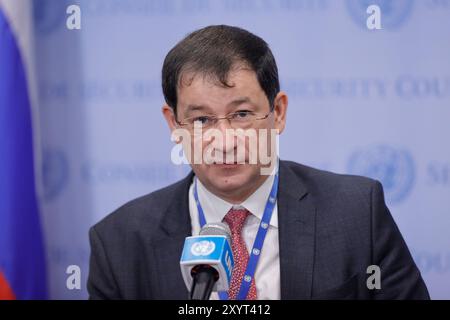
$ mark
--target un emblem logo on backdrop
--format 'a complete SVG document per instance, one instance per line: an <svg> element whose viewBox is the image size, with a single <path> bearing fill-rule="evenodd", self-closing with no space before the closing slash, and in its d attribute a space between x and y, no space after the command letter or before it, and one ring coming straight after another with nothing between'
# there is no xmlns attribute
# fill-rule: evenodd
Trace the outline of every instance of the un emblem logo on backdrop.
<svg viewBox="0 0 450 320"><path fill-rule="evenodd" d="M42 175L42 182L44 189L44 199L48 201L53 199L60 194L63 189L67 183L69 176L69 166L68 161L66 155L62 150L58 149L48 149L43 152Z"/></svg>
<svg viewBox="0 0 450 320"><path fill-rule="evenodd" d="M380 146L368 147L356 150L350 157L348 164L348 173L365 176L378 180L382 183L387 201L392 204L396 204L402 202L409 194L413 186L415 178L415 167L413 159L409 151L395 148L385 145L378 145Z"/></svg>
<svg viewBox="0 0 450 320"><path fill-rule="evenodd" d="M59 27L61 28L65 26L67 1L61 0L34 0L33 3L33 13L35 26L38 31L44 34L48 34L50 33Z"/></svg>
<svg viewBox="0 0 450 320"><path fill-rule="evenodd" d="M362 28L366 29L366 21L368 17L366 10L371 5L376 5L380 7L381 13L381 20L382 28L390 30L398 28L405 23L411 14L414 3L414 0L346 0L347 9L355 22Z"/></svg>

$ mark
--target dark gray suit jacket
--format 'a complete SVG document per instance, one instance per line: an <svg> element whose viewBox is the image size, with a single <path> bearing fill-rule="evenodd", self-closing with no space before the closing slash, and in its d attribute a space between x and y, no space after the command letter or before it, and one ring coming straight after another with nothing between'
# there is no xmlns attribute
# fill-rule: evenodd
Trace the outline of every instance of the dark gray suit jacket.
<svg viewBox="0 0 450 320"><path fill-rule="evenodd" d="M293 162L280 161L278 199L279 245L282 299L429 299L427 289L402 237L385 204L381 183L367 178L335 174L310 168ZM193 177L193 172L184 179L170 186L129 202L90 229L91 252L88 288L91 299L187 299L188 293L181 276L179 261L185 237L191 235L191 226L188 202L188 190ZM378 265L381 270L381 289L369 290L366 283L369 276L366 272L369 265Z"/></svg>

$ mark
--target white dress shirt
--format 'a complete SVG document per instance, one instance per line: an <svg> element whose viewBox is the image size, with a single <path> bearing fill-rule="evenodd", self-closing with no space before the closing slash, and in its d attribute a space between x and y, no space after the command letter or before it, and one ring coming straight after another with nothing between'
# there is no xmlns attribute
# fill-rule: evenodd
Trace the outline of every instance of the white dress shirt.
<svg viewBox="0 0 450 320"><path fill-rule="evenodd" d="M249 253L251 251L264 211L268 197L270 193L274 179L274 175L270 175L260 187L255 192L239 205L234 205L218 197L211 192L197 179L198 185L198 194L199 200L204 212L205 218L207 223L220 222L232 207L236 208L243 207L251 213L246 220L242 231L242 235ZM280 300L280 273L279 250L278 225L278 212L277 205L275 205L268 230L265 239L255 273L257 299ZM197 208L193 192L194 188L192 183L189 190L189 206L192 229L192 235L198 235L200 230L199 217ZM217 292L212 292L211 299L219 299Z"/></svg>

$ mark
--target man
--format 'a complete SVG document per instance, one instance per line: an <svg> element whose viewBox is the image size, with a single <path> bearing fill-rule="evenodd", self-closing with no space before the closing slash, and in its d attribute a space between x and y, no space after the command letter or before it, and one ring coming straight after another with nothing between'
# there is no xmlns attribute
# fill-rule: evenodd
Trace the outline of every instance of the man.
<svg viewBox="0 0 450 320"><path fill-rule="evenodd" d="M228 296L233 299L429 299L427 289L402 237L385 204L381 183L367 178L335 174L310 168L293 162L283 161L272 155L270 164L264 163L259 152L256 163L250 161L254 145L236 135L226 139L226 130L238 129L259 132L257 147L274 154L274 138L268 131L282 133L285 127L288 98L280 89L276 62L267 44L260 38L240 28L221 25L207 27L193 32L175 46L166 56L162 72L162 85L166 103L161 110L173 134L181 129L188 133L182 141L186 155L193 151L196 157L200 146L200 160L205 160L204 153L209 153L209 161L190 161L193 171L183 180L128 203L90 229L91 255L88 289L91 299L185 299L189 296L180 272L179 261L185 237L197 234L204 223L223 221L230 226L233 255L236 260ZM260 250L254 250L255 236L262 228L267 230ZM256 270L250 270L248 261L258 255ZM250 283L246 292L240 291L242 280ZM215 135L204 137L206 129L215 129ZM273 194L276 203L272 207L270 199ZM371 280L367 271L376 272ZM245 147L239 156L239 144ZM262 174L269 165L270 174ZM221 298L214 292L212 299Z"/></svg>

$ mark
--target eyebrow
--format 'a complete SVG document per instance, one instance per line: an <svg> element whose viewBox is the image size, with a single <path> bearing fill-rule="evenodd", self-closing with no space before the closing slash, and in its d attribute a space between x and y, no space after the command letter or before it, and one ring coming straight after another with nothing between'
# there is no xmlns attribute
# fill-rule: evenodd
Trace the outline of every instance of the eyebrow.
<svg viewBox="0 0 450 320"><path fill-rule="evenodd" d="M194 111L210 110L211 109L207 106L201 105L188 105L184 113L184 116L186 116L190 113Z"/></svg>
<svg viewBox="0 0 450 320"><path fill-rule="evenodd" d="M255 107L256 107L256 104L248 97L241 97L231 101L228 105L229 108L231 106L235 107L239 106L239 105L247 103Z"/></svg>

